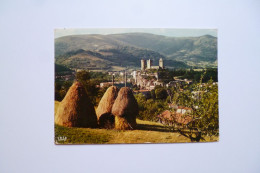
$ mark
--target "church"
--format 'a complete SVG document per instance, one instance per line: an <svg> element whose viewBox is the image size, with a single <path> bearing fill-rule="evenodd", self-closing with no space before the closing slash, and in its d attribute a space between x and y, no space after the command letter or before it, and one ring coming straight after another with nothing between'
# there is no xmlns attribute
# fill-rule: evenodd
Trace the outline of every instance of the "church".
<svg viewBox="0 0 260 173"><path fill-rule="evenodd" d="M156 70L160 69L164 69L163 59L161 57L159 60L159 66L152 66L153 61L151 59L147 60L142 59L141 62L141 70L143 71L147 69L158 69Z"/></svg>

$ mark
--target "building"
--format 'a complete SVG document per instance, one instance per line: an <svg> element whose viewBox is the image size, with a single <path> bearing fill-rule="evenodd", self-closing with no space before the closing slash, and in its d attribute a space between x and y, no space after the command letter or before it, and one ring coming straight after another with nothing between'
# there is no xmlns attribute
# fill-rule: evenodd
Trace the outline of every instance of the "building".
<svg viewBox="0 0 260 173"><path fill-rule="evenodd" d="M157 116L158 119L160 123L165 124L173 124L186 125L191 122L193 121L192 116L183 114L182 113L172 112L168 110L165 110L165 111L158 115Z"/></svg>
<svg viewBox="0 0 260 173"><path fill-rule="evenodd" d="M142 59L141 62L141 71L134 71L130 74L133 76L134 82L140 89L151 90L155 88L155 86L159 85L161 86L165 86L165 84L159 80L159 72L157 71L145 71L148 69L163 69L164 67L163 60L161 57L159 61L159 66L153 66L153 61L150 59L146 60Z"/></svg>
<svg viewBox="0 0 260 173"><path fill-rule="evenodd" d="M160 66L151 66L151 69L158 69L156 70L160 69Z"/></svg>
<svg viewBox="0 0 260 173"><path fill-rule="evenodd" d="M160 57L159 64L159 68L160 66L163 70L164 68L163 59L161 58Z"/></svg>
<svg viewBox="0 0 260 173"><path fill-rule="evenodd" d="M141 63L141 69L143 72L146 68L146 60L143 60L142 58Z"/></svg>
<svg viewBox="0 0 260 173"><path fill-rule="evenodd" d="M137 82L137 71L133 71L131 74L133 77L135 85Z"/></svg>
<svg viewBox="0 0 260 173"><path fill-rule="evenodd" d="M175 77L175 81L171 81L167 84L166 85L167 89L169 87L179 87L177 86L182 87L187 84L189 85L192 84L192 80L184 79L184 80L176 78Z"/></svg>
<svg viewBox="0 0 260 173"><path fill-rule="evenodd" d="M153 66L153 60L150 59L146 60L142 59L141 62L141 70L143 71L147 69L158 69L156 70L160 69L164 69L164 65L163 60L161 57L159 61L159 66Z"/></svg>
<svg viewBox="0 0 260 173"><path fill-rule="evenodd" d="M185 107L181 106L177 106L179 107L177 108L176 113L183 114L183 115L186 114L191 114L192 112L192 108Z"/></svg>
<svg viewBox="0 0 260 173"><path fill-rule="evenodd" d="M157 86L162 86L163 88L164 84L164 83L160 81L159 82L158 80L154 82L154 85L156 86L159 85Z"/></svg>
<svg viewBox="0 0 260 173"><path fill-rule="evenodd" d="M153 61L150 59L148 60L147 61L147 69L151 69Z"/></svg>

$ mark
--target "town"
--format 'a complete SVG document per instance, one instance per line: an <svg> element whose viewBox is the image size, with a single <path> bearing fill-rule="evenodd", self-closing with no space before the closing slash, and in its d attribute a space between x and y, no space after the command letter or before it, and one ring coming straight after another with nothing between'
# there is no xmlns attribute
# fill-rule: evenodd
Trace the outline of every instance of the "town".
<svg viewBox="0 0 260 173"><path fill-rule="evenodd" d="M183 86L183 85L192 83L192 80L184 79L180 79L177 77L172 78L174 79L166 79L171 81L167 82L164 82L166 77L162 75L163 73L166 69L162 58L160 58L159 61L159 66L153 66L153 61L150 59L146 60L142 59L141 62L141 69L139 70L134 70L114 71L109 71L108 74L112 76L111 78L111 82L104 82L100 83L99 87L105 87L113 85L120 87L124 86L124 83L127 82L126 85L131 87L136 86L137 86L140 91L140 92L144 92L153 90L157 86L167 87L167 88L179 85ZM122 77L117 79L121 79L121 81L113 82L112 84L112 77L114 80L114 76L120 76ZM123 78L126 77L126 79Z"/></svg>

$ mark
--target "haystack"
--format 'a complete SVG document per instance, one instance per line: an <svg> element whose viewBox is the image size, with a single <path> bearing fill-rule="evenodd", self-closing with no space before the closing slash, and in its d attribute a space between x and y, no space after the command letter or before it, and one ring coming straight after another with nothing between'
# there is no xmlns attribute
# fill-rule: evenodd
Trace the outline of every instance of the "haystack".
<svg viewBox="0 0 260 173"><path fill-rule="evenodd" d="M114 122L115 124L114 115L110 112L112 111L112 107L117 97L118 93L118 89L116 86L112 86L107 89L107 90L100 101L98 106L96 110L97 117L99 126L105 128L114 128Z"/></svg>
<svg viewBox="0 0 260 173"><path fill-rule="evenodd" d="M120 90L114 104L112 108L112 113L115 117L115 129L123 130L130 129L134 129L136 125L136 117L138 114L138 105L136 100L131 90L127 87L124 87L120 89Z"/></svg>
<svg viewBox="0 0 260 173"><path fill-rule="evenodd" d="M97 125L97 119L93 105L88 97L84 88L79 82L75 82L70 88L67 93L65 97L60 104L56 113L55 118L55 123L62 126L71 127L96 127Z"/></svg>

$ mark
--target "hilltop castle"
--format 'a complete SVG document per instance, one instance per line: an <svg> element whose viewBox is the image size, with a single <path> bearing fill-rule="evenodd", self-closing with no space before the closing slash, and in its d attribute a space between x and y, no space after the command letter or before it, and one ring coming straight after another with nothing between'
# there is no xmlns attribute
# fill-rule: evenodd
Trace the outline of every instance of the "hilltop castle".
<svg viewBox="0 0 260 173"><path fill-rule="evenodd" d="M153 61L151 59L147 60L142 59L141 62L141 69L142 71L148 69L161 69L159 68L164 69L163 59L161 57L159 60L159 66L152 66Z"/></svg>

